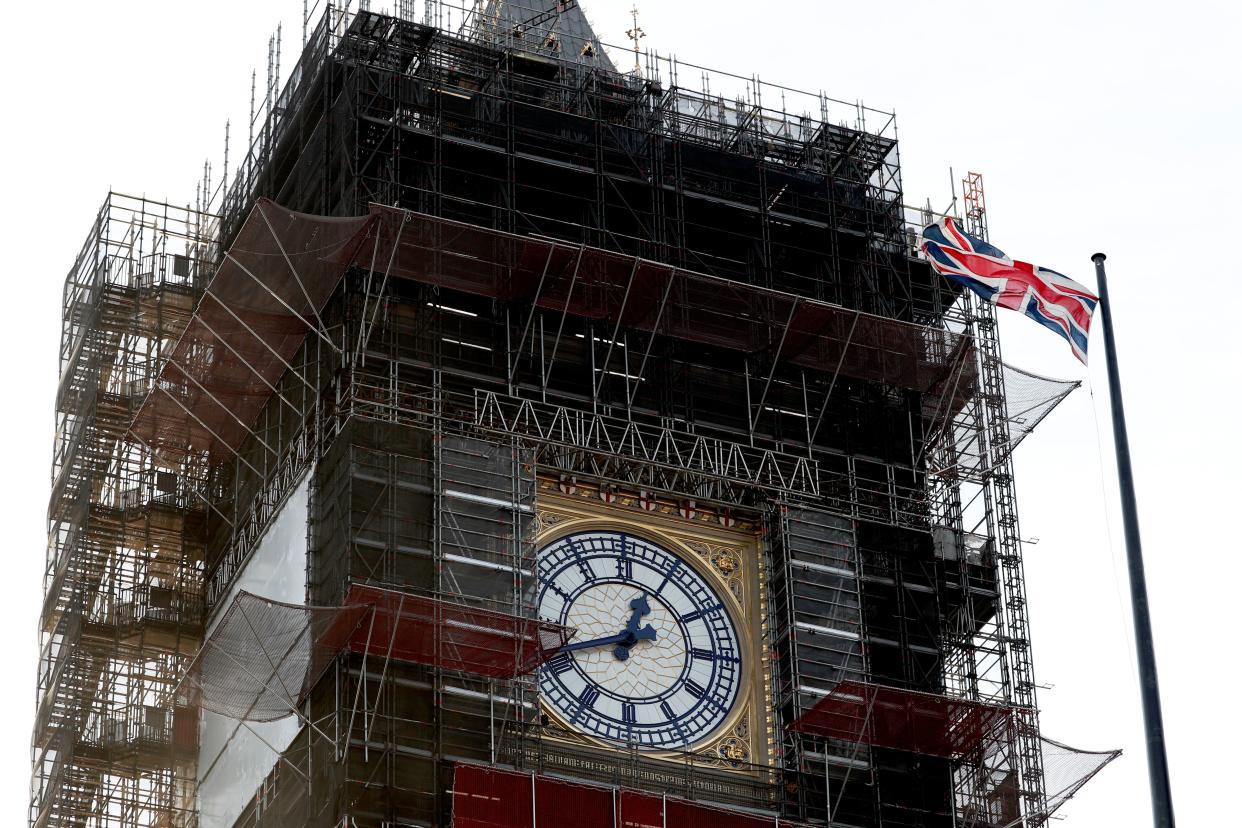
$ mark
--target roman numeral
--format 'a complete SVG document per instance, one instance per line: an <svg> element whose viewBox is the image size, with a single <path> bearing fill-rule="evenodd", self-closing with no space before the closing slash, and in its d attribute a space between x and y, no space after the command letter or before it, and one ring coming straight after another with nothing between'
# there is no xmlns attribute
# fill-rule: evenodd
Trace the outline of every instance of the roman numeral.
<svg viewBox="0 0 1242 828"><path fill-rule="evenodd" d="M600 692L598 688L592 685L585 688L579 696L580 708L593 707L594 703L600 697Z"/></svg>
<svg viewBox="0 0 1242 828"><path fill-rule="evenodd" d="M693 648L691 652L693 658L702 660L715 662L717 661L732 664L738 663L739 659L733 656L717 653L714 651L701 648Z"/></svg>
<svg viewBox="0 0 1242 828"><path fill-rule="evenodd" d="M725 702L718 693L708 694L706 690L692 679L688 679L684 685L685 690L696 699L702 700L720 712L726 712Z"/></svg>
<svg viewBox="0 0 1242 828"><path fill-rule="evenodd" d="M681 564L680 560L674 560L672 565L665 574L664 578L654 593L655 595L659 596L666 585L678 572L680 570Z"/></svg>
<svg viewBox="0 0 1242 828"><path fill-rule="evenodd" d="M595 580L596 575L587 561L587 557L586 550L579 544L570 539L568 545L571 554L577 566L580 570L587 581Z"/></svg>
<svg viewBox="0 0 1242 828"><path fill-rule="evenodd" d="M636 715L635 704L628 702L622 702L622 719L624 723L633 724L636 720Z"/></svg>
<svg viewBox="0 0 1242 828"><path fill-rule="evenodd" d="M672 709L669 705L667 701L662 701L660 704L660 708L662 713L669 721L673 721L676 717Z"/></svg>
<svg viewBox="0 0 1242 828"><path fill-rule="evenodd" d="M699 610L685 615L681 617L682 621L687 623L691 621L696 620L704 616L712 614L722 609L722 605L716 604L711 607Z"/></svg>
<svg viewBox="0 0 1242 828"><path fill-rule="evenodd" d="M559 675L573 668L573 657L568 653L560 653L548 661L546 665L554 674Z"/></svg>

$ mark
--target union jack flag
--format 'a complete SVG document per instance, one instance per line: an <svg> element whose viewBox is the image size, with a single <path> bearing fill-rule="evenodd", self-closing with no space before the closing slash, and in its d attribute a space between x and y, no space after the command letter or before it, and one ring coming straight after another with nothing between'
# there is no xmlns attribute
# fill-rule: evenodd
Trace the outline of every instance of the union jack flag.
<svg viewBox="0 0 1242 828"><path fill-rule="evenodd" d="M1098 298L1083 286L1056 271L1013 260L1000 250L983 240L962 231L952 217L946 217L922 230L922 248L934 270L952 282L963 285L993 304L1020 312L1065 338L1078 359L1086 364L1089 329Z"/></svg>

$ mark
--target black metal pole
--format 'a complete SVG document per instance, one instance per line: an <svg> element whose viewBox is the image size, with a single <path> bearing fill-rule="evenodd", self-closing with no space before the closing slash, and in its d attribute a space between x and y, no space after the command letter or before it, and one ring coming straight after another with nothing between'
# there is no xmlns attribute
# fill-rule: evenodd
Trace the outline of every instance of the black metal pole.
<svg viewBox="0 0 1242 828"><path fill-rule="evenodd" d="M1123 516L1146 742L1154 828L1174 828L1175 823L1169 778L1157 672L1130 454L1119 376L1111 310L1104 265L1105 254L1097 253L1092 256L1096 269L1105 342L1106 358L1120 493Z"/></svg>

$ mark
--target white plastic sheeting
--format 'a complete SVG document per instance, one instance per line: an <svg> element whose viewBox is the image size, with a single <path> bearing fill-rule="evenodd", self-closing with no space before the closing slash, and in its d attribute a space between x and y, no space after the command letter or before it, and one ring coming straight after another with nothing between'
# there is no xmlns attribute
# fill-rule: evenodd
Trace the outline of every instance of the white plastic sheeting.
<svg viewBox="0 0 1242 828"><path fill-rule="evenodd" d="M230 828L275 764L281 751L288 747L301 729L300 721L293 716L269 723L244 723L205 711L200 721L199 786L200 828ZM235 580L229 594L216 605L227 608L241 590L267 598L288 603L302 604L306 602L307 538L310 475L306 476L291 494L251 557Z"/></svg>

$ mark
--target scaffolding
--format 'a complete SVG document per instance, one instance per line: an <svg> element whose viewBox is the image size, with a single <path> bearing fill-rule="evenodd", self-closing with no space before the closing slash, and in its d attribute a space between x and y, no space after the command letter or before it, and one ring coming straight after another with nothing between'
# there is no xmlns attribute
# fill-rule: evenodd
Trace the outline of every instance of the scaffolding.
<svg viewBox="0 0 1242 828"><path fill-rule="evenodd" d="M227 331L192 321L173 353L192 352L207 343L238 362L168 360L162 377L199 390L186 405L165 405L152 393L132 424L170 456L231 456L235 474L256 473L262 447L267 428L225 437L224 424L238 408L214 397L223 371L250 365L264 412L287 406L272 384L281 369L292 386L329 382L300 430L285 428L287 450L314 458L312 603L344 606L358 583L381 583L432 606L467 606L529 617L536 468L573 473L729 508L761 509L783 501L773 532L774 647L783 658L777 698L784 722L792 723L845 679L890 682L908 692L945 693L943 623L963 615L955 578L966 572L971 595L993 595L977 612L985 625L997 617L995 561L980 546L958 549L950 527L934 523L935 511L911 492L929 475L915 464L925 450L912 444L905 464L860 458L834 444L836 433L811 444L776 440L763 419L735 417L733 430L718 398L704 423L664 423L645 441L641 427L661 399L635 390L666 375L635 355L612 384L600 377L611 349L635 354L679 342L709 347L723 365L687 365L713 379L754 351L744 342L777 342L778 370L834 372L823 383L863 390L881 383L931 396L961 367L928 354L974 354L949 335L902 335L915 327L633 258L482 229L406 211L375 207L366 219L346 221L296 214L261 200L238 236L256 266L245 278L267 285L284 313L261 328L243 316ZM529 717L536 708L531 683L438 664L430 674L417 661L375 676L359 667L355 683L367 687L412 671L440 702L431 710L452 711L431 746L454 742L453 756L539 769L562 760L563 746ZM890 744L883 763L857 737L826 746L791 732L784 755L800 797L782 802L799 819L860 819L877 807L875 790L900 790L911 769ZM427 714L392 731L388 774L424 791L417 809L430 821L448 805L429 783L436 762L420 763L437 717ZM898 825L961 812L946 781L966 767L961 751L940 759L943 772L921 801L881 804L881 824ZM767 336L712 337L720 304L697 301L699 282L739 295L734 322L769 327ZM644 290L671 303L676 324L661 325L659 306L631 316L607 295L635 292L639 273L650 271ZM248 534L236 536L209 570L214 595L222 595L248 553ZM250 354L321 347L325 341L341 343L327 359L260 362ZM279 254L289 235L326 240L301 270ZM351 701L306 720L371 721L364 695L344 693ZM743 805L771 809L780 803L773 784L750 787ZM684 784L688 796L716 786L708 766ZM801 419L814 423L827 402L803 393ZM780 376L742 377L760 401ZM921 426L934 441L957 433L930 416ZM871 334L842 339L832 313ZM794 458L802 473L781 475L777 456ZM595 377L593 404L581 398L584 376ZM1048 406L1065 394L1061 384L1045 387ZM228 265L216 275L226 286L239 275ZM308 430L317 434L313 450L302 450ZM819 323L810 337L799 313ZM997 669L1005 669L1008 653L996 650ZM352 238L332 237L331 229L350 228ZM610 437L610 419L629 424ZM978 405L977 394L965 398L961 411ZM303 341L288 341L296 319ZM614 768L616 759L600 757L597 767ZM856 429L876 427L856 414ZM341 784L363 779L347 769ZM349 689L349 672L333 682Z"/></svg>
<svg viewBox="0 0 1242 828"><path fill-rule="evenodd" d="M298 729L236 815L236 826L558 825L539 802L595 802L598 825L666 825L671 817L738 825L968 826L1039 825L1097 766L1085 761L1050 790L1037 718L1010 458L1014 447L1074 388L1002 364L993 319L919 260L903 204L893 116L651 54L641 72L618 74L602 56L549 45L555 14L532 42L495 16L458 15L459 31L438 27L446 4L429 4L423 20L328 7L213 217L153 212L145 202L113 228L111 202L67 285L43 666L32 821L39 826L195 826L195 706L254 726L290 716ZM761 767L732 752L648 754L634 746L589 745L542 716L533 669L569 631L533 630L540 490L591 484L600 497L762 528L776 762ZM308 491L305 606L238 593L247 567L302 485ZM142 766L86 749L103 722L136 718L163 709L169 734Z"/></svg>
<svg viewBox="0 0 1242 828"><path fill-rule="evenodd" d="M203 616L201 573L205 467L195 460L170 468L125 434L130 420L157 377L169 344L182 334L204 281L211 216L113 192L106 201L65 283L47 555L36 722L32 746L34 769L30 815L32 825L131 828L159 824L192 805L192 765L197 746L195 714L174 704L171 693L183 665L200 645Z"/></svg>
<svg viewBox="0 0 1242 828"><path fill-rule="evenodd" d="M952 295L923 269L909 270L905 257L914 248L903 223L895 116L828 97L708 69L652 53L640 78L509 48L466 27L459 33L372 12L329 13L311 34L286 86L237 171L223 205L222 240L230 243L256 198L265 196L293 210L344 217L364 213L370 203L394 205L487 228L584 244L920 323L936 318Z"/></svg>

